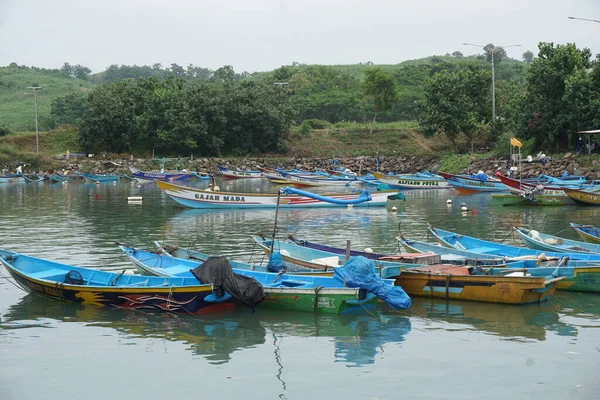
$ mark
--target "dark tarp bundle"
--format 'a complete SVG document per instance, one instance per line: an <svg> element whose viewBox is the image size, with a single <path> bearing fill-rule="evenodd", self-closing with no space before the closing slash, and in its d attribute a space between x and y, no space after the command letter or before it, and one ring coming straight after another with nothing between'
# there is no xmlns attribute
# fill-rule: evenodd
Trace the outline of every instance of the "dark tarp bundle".
<svg viewBox="0 0 600 400"><path fill-rule="evenodd" d="M384 280L376 274L373 261L361 256L353 257L341 267L335 268L334 273L334 277L344 282L347 287L366 289L369 292L384 300L387 304L396 309L405 309L410 307L411 303L411 299L401 287L392 285Z"/></svg>
<svg viewBox="0 0 600 400"><path fill-rule="evenodd" d="M229 293L232 297L248 305L253 308L262 302L265 297L263 286L253 278L244 276L237 274L233 271L229 262L223 255L216 257L210 257L201 265L191 270L191 272L202 284L213 284L220 298L225 292Z"/></svg>

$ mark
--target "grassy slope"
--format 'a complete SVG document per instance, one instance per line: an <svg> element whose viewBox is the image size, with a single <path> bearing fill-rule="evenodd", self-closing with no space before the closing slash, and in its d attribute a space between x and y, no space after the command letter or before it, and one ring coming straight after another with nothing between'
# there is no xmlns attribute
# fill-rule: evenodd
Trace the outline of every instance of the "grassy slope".
<svg viewBox="0 0 600 400"><path fill-rule="evenodd" d="M93 83L74 78L68 78L56 73L46 72L25 68L0 67L0 125L5 125L16 131L35 130L34 117L34 103L33 96L24 94L29 86L36 85L42 86L42 90L38 100L38 121L40 125L39 130L46 130L47 121L49 117L51 102L54 98L62 96L74 91L81 91L88 90L93 87Z"/></svg>
<svg viewBox="0 0 600 400"><path fill-rule="evenodd" d="M80 149L78 141L78 130L70 127L63 127L47 132L43 132L39 134L39 154L35 154L35 147L36 137L35 132L23 132L4 137L0 137L0 165L5 165L10 162L15 161L20 161L32 166L35 168L44 167L48 168L54 166L55 162L52 157L56 155L63 154L68 150L72 153L79 153Z"/></svg>
<svg viewBox="0 0 600 400"><path fill-rule="evenodd" d="M367 155L374 156L378 151L380 155L397 156L429 156L438 155L450 149L450 142L443 136L432 138L425 138L415 131L416 125L410 122L402 123L376 123L374 130L370 133L371 124L347 123L341 123L333 125L327 129L313 130L307 134L302 135L299 130L293 130L290 139L290 154L294 156L311 157L334 157Z"/></svg>

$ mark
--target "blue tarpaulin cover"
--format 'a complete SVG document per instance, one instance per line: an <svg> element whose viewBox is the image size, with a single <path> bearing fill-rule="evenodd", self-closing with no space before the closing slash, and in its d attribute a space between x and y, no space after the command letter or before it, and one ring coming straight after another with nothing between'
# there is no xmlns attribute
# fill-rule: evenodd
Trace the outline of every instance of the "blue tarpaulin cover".
<svg viewBox="0 0 600 400"><path fill-rule="evenodd" d="M479 173L471 176L471 177L475 179L479 179L482 182L486 182L488 180L488 176L484 173Z"/></svg>
<svg viewBox="0 0 600 400"><path fill-rule="evenodd" d="M397 286L392 286L391 283L383 279L376 274L373 261L361 256L350 258L343 266L335 268L333 276L345 282L346 286L349 287L365 289L379 298L385 301L387 304L396 309L405 309L410 307L411 303L411 299L401 287Z"/></svg>
<svg viewBox="0 0 600 400"><path fill-rule="evenodd" d="M270 272L279 272L286 269L286 265L285 265L280 252L274 252L269 256L269 261L267 267L267 271Z"/></svg>

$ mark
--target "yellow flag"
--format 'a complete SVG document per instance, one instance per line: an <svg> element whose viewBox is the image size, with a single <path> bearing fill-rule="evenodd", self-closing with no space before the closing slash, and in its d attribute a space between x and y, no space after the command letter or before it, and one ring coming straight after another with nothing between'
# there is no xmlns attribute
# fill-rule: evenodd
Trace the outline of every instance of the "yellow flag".
<svg viewBox="0 0 600 400"><path fill-rule="evenodd" d="M522 147L522 143L518 140L516 138L512 138L511 137L510 142L512 146Z"/></svg>

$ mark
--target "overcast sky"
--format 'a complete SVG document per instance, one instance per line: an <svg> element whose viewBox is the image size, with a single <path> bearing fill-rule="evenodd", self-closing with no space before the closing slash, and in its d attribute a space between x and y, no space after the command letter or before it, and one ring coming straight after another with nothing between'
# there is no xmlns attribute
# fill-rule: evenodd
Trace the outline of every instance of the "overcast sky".
<svg viewBox="0 0 600 400"><path fill-rule="evenodd" d="M0 67L13 63L58 69L64 62L88 66L94 72L100 72L112 64L189 64L216 69L224 65L232 65L237 73L271 70L294 62L313 64L351 64L370 61L376 64L394 64L406 60L460 51L466 55L480 52L478 48L465 46L463 42L503 45L518 44L522 46L506 49L509 56L520 59L523 51L530 50L537 54L537 44L541 41L560 43L574 42L579 47L589 47L594 54L600 53L600 23L569 20L568 15L600 20L600 0L94 0L0 0Z"/></svg>

